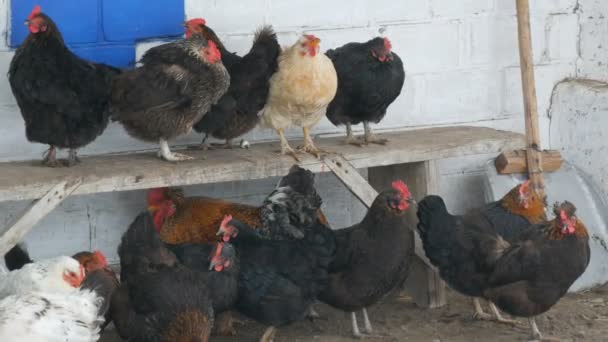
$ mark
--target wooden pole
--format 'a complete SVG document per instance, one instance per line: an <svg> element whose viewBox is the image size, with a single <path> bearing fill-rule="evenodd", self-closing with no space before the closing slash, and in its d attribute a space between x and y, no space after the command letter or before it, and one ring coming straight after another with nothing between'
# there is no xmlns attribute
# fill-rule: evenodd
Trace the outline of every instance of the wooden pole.
<svg viewBox="0 0 608 342"><path fill-rule="evenodd" d="M525 115L526 135L527 146L526 153L529 178L534 188L541 198L545 198L544 184L541 155L540 150L540 137L538 119L537 99L536 95L533 62L532 45L530 23L529 0L516 0L520 62Z"/></svg>

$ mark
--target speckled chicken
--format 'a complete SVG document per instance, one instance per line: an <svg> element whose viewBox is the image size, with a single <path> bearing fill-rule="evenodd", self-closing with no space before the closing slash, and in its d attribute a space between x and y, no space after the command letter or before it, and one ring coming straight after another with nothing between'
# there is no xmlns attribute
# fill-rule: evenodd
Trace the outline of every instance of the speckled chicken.
<svg viewBox="0 0 608 342"><path fill-rule="evenodd" d="M269 79L277 69L277 59L281 50L274 32L271 26L264 26L256 32L250 51L242 57L228 51L213 30L207 26L203 18L190 19L186 24L186 36L199 34L212 41L218 46L222 56L222 61L230 74L230 88L219 101L199 122L194 125L194 130L205 134L201 148L212 148L215 144L207 145L205 141L209 135L215 138L227 140L224 144L218 147L232 148L232 140L249 132L258 124L259 120L258 114L265 104L268 96L269 88Z"/></svg>
<svg viewBox="0 0 608 342"><path fill-rule="evenodd" d="M171 152L167 141L190 132L193 125L201 119L228 89L230 82L228 73L221 61L221 54L214 43L198 35L189 38L166 44L152 49L142 58L143 66L120 75L113 83L111 108L112 112L112 119L122 123L129 135L144 141L158 141L160 145L159 157L169 161L179 161L193 159L189 156Z"/></svg>

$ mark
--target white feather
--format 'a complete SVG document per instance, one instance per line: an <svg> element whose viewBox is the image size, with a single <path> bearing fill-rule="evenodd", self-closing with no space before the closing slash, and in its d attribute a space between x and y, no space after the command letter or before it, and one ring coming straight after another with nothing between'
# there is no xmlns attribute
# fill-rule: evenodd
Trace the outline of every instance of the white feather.
<svg viewBox="0 0 608 342"><path fill-rule="evenodd" d="M92 342L99 340L100 325L104 318L98 315L98 308L102 300L95 292L86 290L69 293L54 293L34 292L26 294L9 296L0 301L0 341L27 342Z"/></svg>
<svg viewBox="0 0 608 342"><path fill-rule="evenodd" d="M69 285L63 278L64 272L73 272L77 274L81 271L79 262L71 257L61 256L24 265L21 269L15 270L4 274L0 274L0 299L13 294L23 294L35 291L55 292L64 293L77 291L77 289Z"/></svg>

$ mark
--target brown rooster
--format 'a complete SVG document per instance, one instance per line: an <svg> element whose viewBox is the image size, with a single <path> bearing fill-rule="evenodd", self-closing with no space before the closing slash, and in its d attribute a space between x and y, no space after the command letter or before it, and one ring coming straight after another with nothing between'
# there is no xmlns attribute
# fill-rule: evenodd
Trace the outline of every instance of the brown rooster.
<svg viewBox="0 0 608 342"><path fill-rule="evenodd" d="M273 231L273 222L269 217L271 212L276 214L283 207L272 202L277 193L284 193L289 200L298 201L300 196L312 198L313 204L301 208L320 207L320 200L314 188L314 176L311 172L294 165L287 176L283 177L277 188L268 198L262 206L254 206L230 202L224 200L205 197L185 197L180 189L158 188L149 191L147 198L149 208L153 215L155 224L160 233L161 239L167 244L198 243L208 243L218 241L217 228L227 214L255 229L259 229L263 226L269 230ZM173 201L174 210L158 210L161 204L167 200ZM288 223L279 229L291 229L295 238L298 234L297 228L290 228ZM327 220L319 209L319 219L323 224L327 224ZM280 220L284 215L275 215Z"/></svg>

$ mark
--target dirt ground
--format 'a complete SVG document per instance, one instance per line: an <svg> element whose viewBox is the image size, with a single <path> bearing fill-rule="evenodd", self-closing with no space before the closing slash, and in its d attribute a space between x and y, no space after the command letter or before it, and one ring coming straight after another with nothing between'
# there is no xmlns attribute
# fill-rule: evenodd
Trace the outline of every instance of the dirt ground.
<svg viewBox="0 0 608 342"><path fill-rule="evenodd" d="M513 327L492 322L481 322L471 318L472 306L471 301L452 291L448 291L448 305L437 309L428 310L419 308L407 297L388 298L383 302L369 309L369 316L376 333L385 335L364 340L371 341L400 341L441 342L448 341L461 342L488 341L495 342L528 340L529 332L527 320L519 318L520 326ZM568 295L549 311L537 318L539 328L545 337L555 337L563 341L608 341L608 285L587 292ZM300 322L279 330L274 341L281 342L325 341L330 342L352 341L351 334L350 316L319 303L314 307L322 317L314 322ZM243 324L235 324L238 336L230 337L212 337L212 341L230 342L235 341L244 342L257 341L263 332L264 327L250 320L238 316ZM106 342L114 342L121 341L109 326L101 341Z"/></svg>

